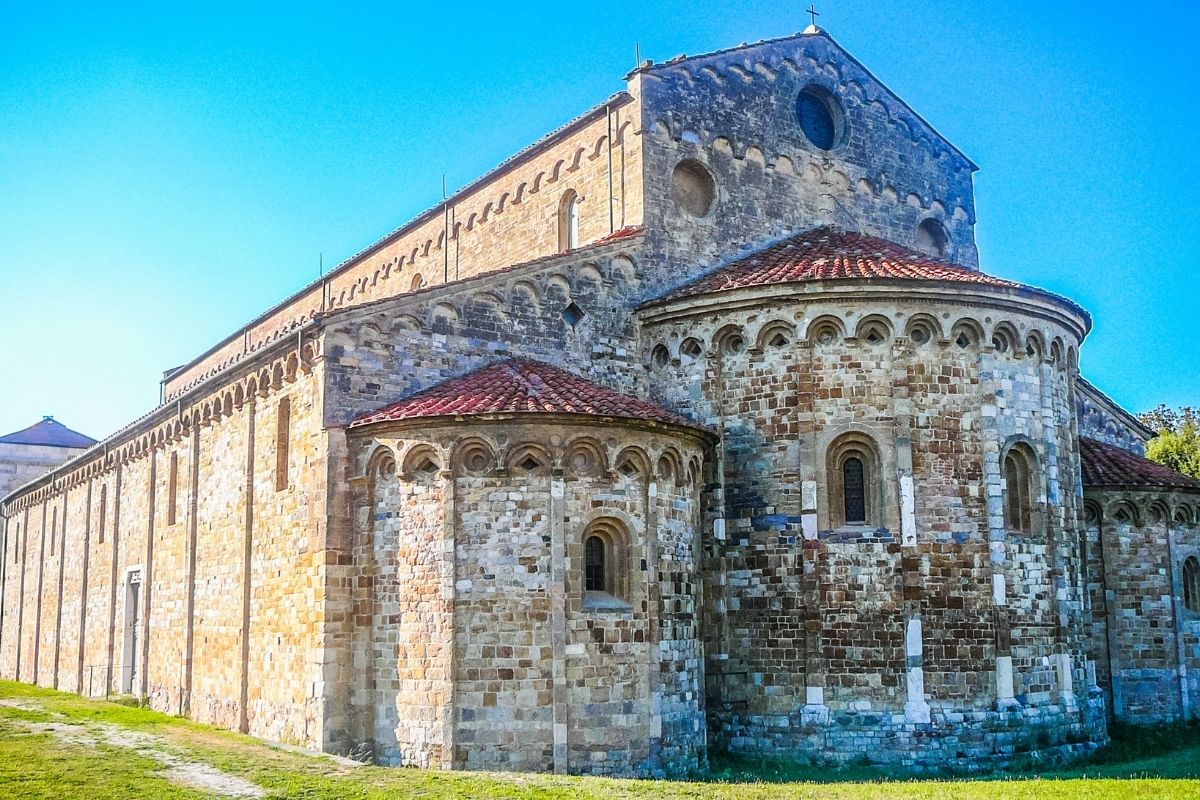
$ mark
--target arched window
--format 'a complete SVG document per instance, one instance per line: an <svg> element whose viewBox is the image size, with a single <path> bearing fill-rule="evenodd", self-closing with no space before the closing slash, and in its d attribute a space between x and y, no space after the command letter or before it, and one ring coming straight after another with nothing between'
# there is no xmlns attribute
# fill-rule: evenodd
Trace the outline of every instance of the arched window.
<svg viewBox="0 0 1200 800"><path fill-rule="evenodd" d="M1024 533L1032 533L1034 529L1034 478L1036 461L1031 450L1025 445L1019 444L1012 447L1005 456L1003 465L1005 525L1009 530Z"/></svg>
<svg viewBox="0 0 1200 800"><path fill-rule="evenodd" d="M590 535L585 542L585 590L589 592L602 592L607 591L608 577L606 566L606 548L604 540L599 535Z"/></svg>
<svg viewBox="0 0 1200 800"><path fill-rule="evenodd" d="M1183 570L1183 602L1186 609L1196 613L1200 613L1200 561L1194 556L1190 556L1184 561Z"/></svg>
<svg viewBox="0 0 1200 800"><path fill-rule="evenodd" d="M579 203L581 198L572 190L567 190L560 201L559 216L559 248L561 252L565 252L576 249L578 245Z"/></svg>
<svg viewBox="0 0 1200 800"><path fill-rule="evenodd" d="M827 451L825 479L828 485L828 526L833 529L845 526L866 526L883 527L883 487L880 467L881 461L878 447L867 433L849 432L836 438Z"/></svg>
<svg viewBox="0 0 1200 800"><path fill-rule="evenodd" d="M630 596L628 537L625 527L616 519L600 518L588 525L582 536L582 573L583 606L595 609L627 609Z"/></svg>
<svg viewBox="0 0 1200 800"><path fill-rule="evenodd" d="M847 524L863 524L867 522L866 508L865 469L862 459L857 456L852 456L845 459L842 464L844 519Z"/></svg>

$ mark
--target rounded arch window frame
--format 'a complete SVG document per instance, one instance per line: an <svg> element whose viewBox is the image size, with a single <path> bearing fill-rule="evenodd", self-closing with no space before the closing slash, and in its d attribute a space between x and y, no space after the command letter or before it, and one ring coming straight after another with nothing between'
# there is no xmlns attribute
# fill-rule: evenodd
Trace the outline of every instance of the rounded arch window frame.
<svg viewBox="0 0 1200 800"><path fill-rule="evenodd" d="M1181 579L1181 600L1185 611L1191 615L1200 616L1200 557L1193 553L1185 557L1182 562L1180 571Z"/></svg>
<svg viewBox="0 0 1200 800"><path fill-rule="evenodd" d="M1001 452L999 461L1003 522L1006 534L1030 537L1044 534L1044 518L1042 506L1042 471L1041 460L1033 443L1022 436L1009 441ZM1014 468L1015 474L1010 472L1010 465Z"/></svg>
<svg viewBox="0 0 1200 800"><path fill-rule="evenodd" d="M573 189L567 189L563 194L559 202L558 219L558 238L559 252L567 253L579 248L579 205L581 201L580 195Z"/></svg>
<svg viewBox="0 0 1200 800"><path fill-rule="evenodd" d="M876 437L862 430L849 430L839 434L831 440L825 451L825 470L826 500L824 518L827 528L831 530L848 529L877 529L886 527L885 516L887 505L886 490L883 472L884 459L882 450ZM862 466L864 520L854 521L848 520L846 512L845 472L847 461L858 458Z"/></svg>
<svg viewBox="0 0 1200 800"><path fill-rule="evenodd" d="M611 516L601 516L589 521L583 530L579 540L579 568L577 572L582 606L586 609L628 610L632 608L631 541L628 525L618 518ZM603 554L603 574L600 579L601 589L591 589L588 585L596 585L590 581L588 557L591 542L598 542Z"/></svg>

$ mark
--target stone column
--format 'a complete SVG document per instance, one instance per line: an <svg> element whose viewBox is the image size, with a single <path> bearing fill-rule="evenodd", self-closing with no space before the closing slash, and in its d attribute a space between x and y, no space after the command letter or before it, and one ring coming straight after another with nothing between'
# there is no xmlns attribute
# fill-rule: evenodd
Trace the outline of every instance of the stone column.
<svg viewBox="0 0 1200 800"><path fill-rule="evenodd" d="M566 607L567 603L566 582L567 558L565 536L565 485L562 468L555 468L550 479L551 582L550 587L551 616L552 676L552 727L553 769L556 774L565 774L568 768L568 697L566 677Z"/></svg>
<svg viewBox="0 0 1200 800"><path fill-rule="evenodd" d="M662 737L661 691L660 671L661 667L661 655L659 644L661 637L660 615L661 595L661 586L659 582L658 549L658 532L659 522L658 503L659 481L658 476L651 476L647 481L643 507L645 511L646 560L647 564L645 589L647 602L647 647L648 659L645 691L651 702L651 717L648 736L652 742Z"/></svg>
<svg viewBox="0 0 1200 800"><path fill-rule="evenodd" d="M251 584L255 493L254 488L254 473L256 414L256 401L253 395L246 401L247 419L247 436L245 469L243 550L242 559L242 585L240 655L240 690L239 697L238 730L243 733L249 732L248 713L249 685L251 598L252 600Z"/></svg>
<svg viewBox="0 0 1200 800"><path fill-rule="evenodd" d="M123 473L123 466L118 462L114 481L113 504L113 516L111 544L111 572L110 577L109 622L106 665L106 694L113 689L112 683L115 652L116 612L116 605L119 569L118 557L119 555L121 496Z"/></svg>
<svg viewBox="0 0 1200 800"><path fill-rule="evenodd" d="M997 708L1004 709L1016 705L1011 654L1011 623L1007 606L1007 585L1005 572L1007 564L1007 533L1004 516L1003 497L1003 481L1000 462L1001 443L997 426L997 419L1000 413L996 382L991 374L980 366L980 380L984 398L981 408L981 438L983 445L982 473L985 495L989 561L992 587L992 601L994 622L995 672L995 688Z"/></svg>
<svg viewBox="0 0 1200 800"><path fill-rule="evenodd" d="M193 683L194 653L196 558L198 532L198 489L200 450L200 425L193 423L191 432L189 497L187 527L186 575L185 628L184 678L182 691L181 712L184 716L190 716Z"/></svg>
<svg viewBox="0 0 1200 800"><path fill-rule="evenodd" d="M822 621L819 570L818 498L816 433L814 417L815 387L813 380L811 344L806 340L797 340L795 347L798 381L796 389L797 403L795 414L798 431L798 473L801 485L801 581L803 594L805 659L804 666L805 702L801 712L804 725L825 725L829 719L829 709L825 700L825 677L824 662L821 656Z"/></svg>
<svg viewBox="0 0 1200 800"><path fill-rule="evenodd" d="M1057 365L1044 362L1039 366L1039 388L1041 411L1042 437L1045 444L1045 462L1043 476L1045 497L1040 501L1043 514L1056 623L1055 630L1055 652L1052 658L1057 677L1059 699L1066 710L1074 710L1077 706L1074 690L1073 666L1070 648L1069 623L1069 597L1067 586L1064 536L1068 509L1062 495L1059 472L1059 458L1057 438L1058 424L1055 412L1054 386L1057 379Z"/></svg>
<svg viewBox="0 0 1200 800"><path fill-rule="evenodd" d="M37 685L39 681L40 665L41 628L44 568L46 558L47 518L51 488L46 488L44 498L41 503L42 513L37 579L33 651L33 668L30 683Z"/></svg>
<svg viewBox="0 0 1200 800"><path fill-rule="evenodd" d="M448 770L455 768L455 756L457 725L455 695L457 657L458 659L456 616L456 563L457 498L455 475L450 468L440 472L443 483L443 523L442 572L441 576L443 601L446 605L447 629L446 634L449 651L445 660L446 682L442 708L442 748L440 768Z"/></svg>
<svg viewBox="0 0 1200 800"><path fill-rule="evenodd" d="M1173 519L1164 517L1168 547L1167 557L1168 561L1167 572L1172 612L1172 632L1176 660L1180 709L1180 719L1186 721L1190 719L1191 699L1189 695L1186 649L1182 635L1184 627L1179 607L1182 587L1177 585L1177 574L1178 556L1175 527Z"/></svg>
<svg viewBox="0 0 1200 800"><path fill-rule="evenodd" d="M57 690L59 686L59 667L61 655L62 610L64 585L64 571L65 567L68 521L68 505L69 487L64 483L62 503L61 525L59 534L57 595L52 682L52 688Z"/></svg>
<svg viewBox="0 0 1200 800"><path fill-rule="evenodd" d="M25 600L25 582L27 558L29 531L29 508L26 500L21 529L22 540L16 543L21 549L18 602L18 617L15 646L16 652L13 679L19 681L21 673L21 663Z"/></svg>
<svg viewBox="0 0 1200 800"><path fill-rule="evenodd" d="M139 672L140 677L138 691L140 700L145 703L148 698L150 636L151 598L153 590L153 562L155 525L157 469L157 450L151 450L150 457L147 503L148 507L148 524L146 541L144 581L144 590L140 599L142 607L142 623L141 646L138 656L140 661Z"/></svg>
<svg viewBox="0 0 1200 800"><path fill-rule="evenodd" d="M924 596L916 527L912 443L912 405L909 388L908 366L906 358L908 339L900 335L892 340L892 404L894 420L895 464L898 486L901 551L901 571L905 628L905 652L906 698L904 706L905 718L908 723L922 724L931 722L930 708L925 696L923 661L923 626L921 612Z"/></svg>
<svg viewBox="0 0 1200 800"><path fill-rule="evenodd" d="M92 519L93 479L88 478L85 502L85 522L83 540L79 618L76 691L80 694L87 695L84 686L86 636L86 630L90 560L90 547Z"/></svg>

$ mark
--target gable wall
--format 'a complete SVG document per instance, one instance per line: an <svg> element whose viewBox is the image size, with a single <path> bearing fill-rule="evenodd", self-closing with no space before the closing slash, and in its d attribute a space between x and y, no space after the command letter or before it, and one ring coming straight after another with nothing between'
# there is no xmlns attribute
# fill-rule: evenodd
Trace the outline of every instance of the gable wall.
<svg viewBox="0 0 1200 800"><path fill-rule="evenodd" d="M940 220L949 229L952 260L976 268L972 166L825 36L808 36L750 47L740 51L659 65L641 73L634 84L644 101L646 227L656 235L655 246L672 267L676 283L691 269L734 255L732 248L831 223L913 247L918 223L927 216ZM845 143L828 152L815 149L799 129L794 105L800 89L815 82L839 97L847 116ZM671 176L676 163L685 158L697 159L713 171L719 190L719 202L710 216L699 221L680 210L672 199Z"/></svg>

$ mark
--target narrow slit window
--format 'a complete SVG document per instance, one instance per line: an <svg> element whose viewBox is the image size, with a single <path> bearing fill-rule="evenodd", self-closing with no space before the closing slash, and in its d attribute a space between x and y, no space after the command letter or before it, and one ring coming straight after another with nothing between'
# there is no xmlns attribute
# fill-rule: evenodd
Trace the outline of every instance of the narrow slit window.
<svg viewBox="0 0 1200 800"><path fill-rule="evenodd" d="M175 525L177 521L177 499L178 477L178 453L171 453L168 483L168 492L167 525Z"/></svg>
<svg viewBox="0 0 1200 800"><path fill-rule="evenodd" d="M862 460L856 456L845 459L842 466L845 521L849 524L865 524L867 520L866 511L865 468Z"/></svg>
<svg viewBox="0 0 1200 800"><path fill-rule="evenodd" d="M49 533L50 556L55 555L56 547L56 532L58 524L58 512L56 507L53 511L51 527Z"/></svg>
<svg viewBox="0 0 1200 800"><path fill-rule="evenodd" d="M288 468L290 439L290 398L284 398L279 401L278 407L276 453L277 458L276 467L276 490L282 490L288 488L289 484Z"/></svg>
<svg viewBox="0 0 1200 800"><path fill-rule="evenodd" d="M101 489L98 520L98 539L100 544L103 544L105 540L105 534L107 503L107 487L102 487Z"/></svg>
<svg viewBox="0 0 1200 800"><path fill-rule="evenodd" d="M605 543L601 537L593 535L587 538L585 545L585 590L591 592L602 592L607 591L606 574L606 566L607 556Z"/></svg>
<svg viewBox="0 0 1200 800"><path fill-rule="evenodd" d="M560 203L559 216L559 248L561 252L567 252L578 248L579 204L580 197L572 190L568 190L563 196Z"/></svg>

